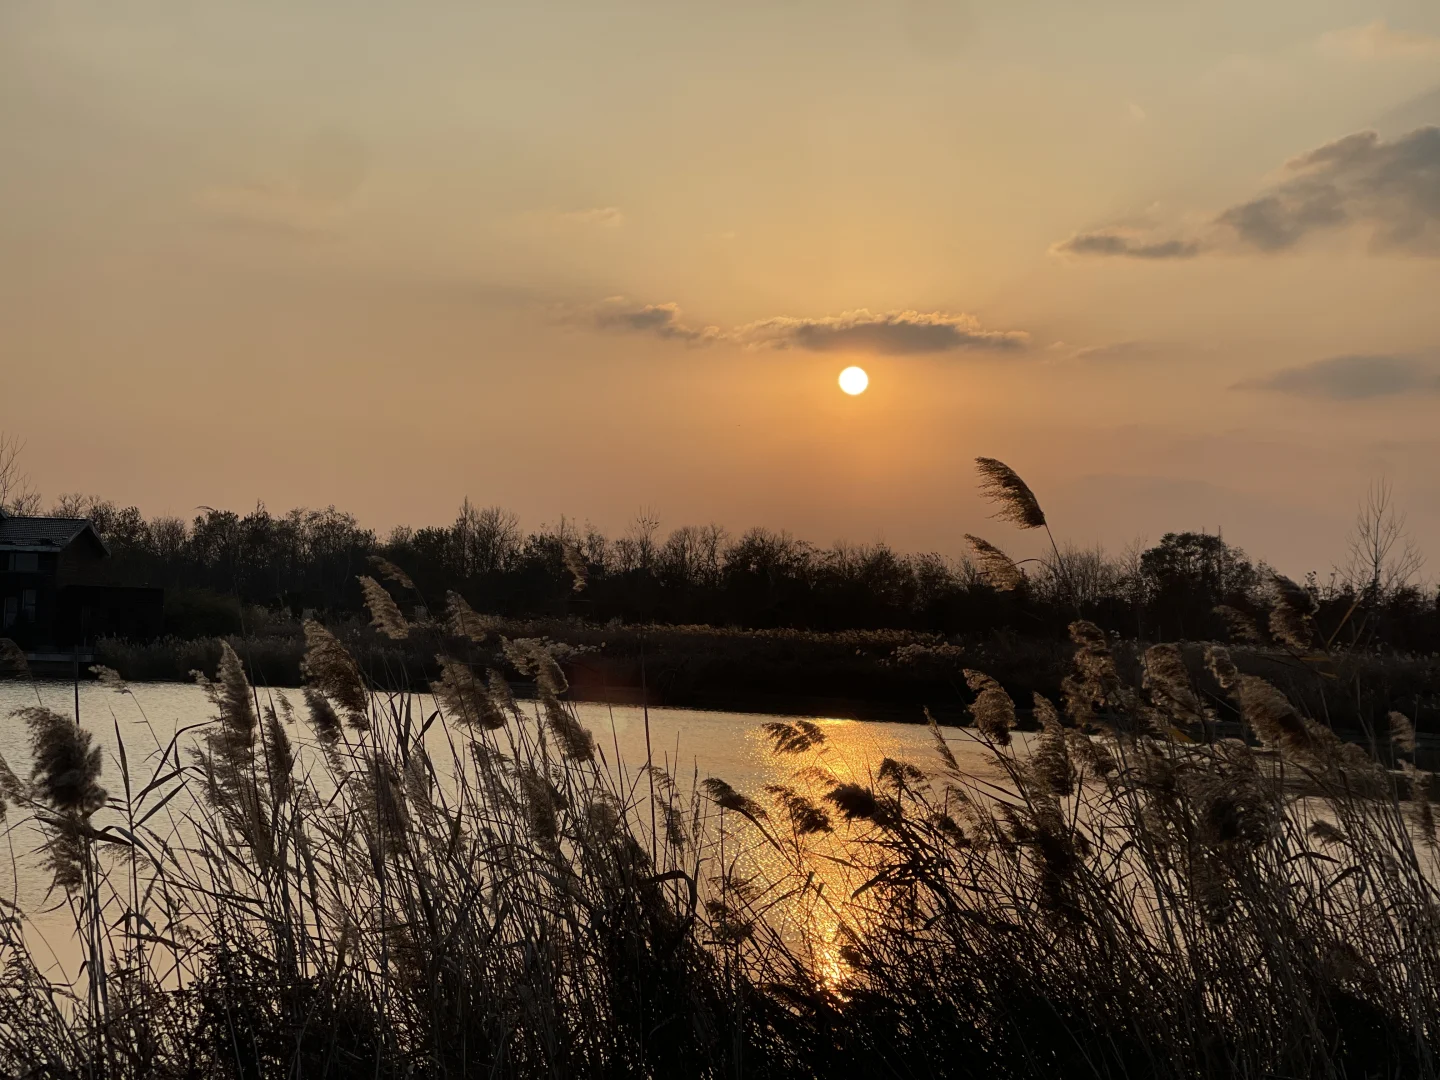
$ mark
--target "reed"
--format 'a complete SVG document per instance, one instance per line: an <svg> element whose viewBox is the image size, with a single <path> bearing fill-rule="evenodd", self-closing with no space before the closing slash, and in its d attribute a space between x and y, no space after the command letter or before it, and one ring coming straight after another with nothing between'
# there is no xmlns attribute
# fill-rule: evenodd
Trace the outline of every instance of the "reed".
<svg viewBox="0 0 1440 1080"><path fill-rule="evenodd" d="M1440 1075L1433 1051L1440 1018L1440 899L1430 775L1414 766L1414 725L1398 712L1366 753L1216 646L1202 672L1171 645L1128 661L1093 623L1075 622L1062 706L1033 697L1034 733L1016 731L1017 706L1002 680L969 668L973 726L962 730L993 762L987 777L966 773L937 725L933 762L882 761L867 778L831 772L823 727L803 720L770 724L768 735L795 775L760 792L741 792L720 777L684 785L657 759L635 768L607 756L607 733L587 731L567 700L566 652L537 637L501 637L499 660L475 665L444 650L496 634L496 624L452 602L453 630L412 622L374 595L381 630L429 642L441 673L428 702L360 662L332 631L308 623L302 739L285 696L251 684L239 649L223 644L208 689L214 718L187 743L121 748L112 782L87 730L41 707L24 710L36 766L28 781L0 768L8 824L37 823L87 967L75 988L52 984L28 949L22 912L0 919L0 1074L37 1076L648 1077L1344 1077ZM501 668L536 683L535 700L517 703ZM1220 710L1244 718L1243 738L1214 736Z"/></svg>

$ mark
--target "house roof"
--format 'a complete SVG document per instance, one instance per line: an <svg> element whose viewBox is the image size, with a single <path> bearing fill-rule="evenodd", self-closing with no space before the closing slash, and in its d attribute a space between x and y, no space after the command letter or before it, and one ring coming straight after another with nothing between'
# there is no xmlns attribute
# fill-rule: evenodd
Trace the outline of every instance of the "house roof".
<svg viewBox="0 0 1440 1080"><path fill-rule="evenodd" d="M58 553L66 548L81 536L87 534L106 556L110 551L88 520L50 517L21 517L5 515L0 517L0 551L16 551Z"/></svg>

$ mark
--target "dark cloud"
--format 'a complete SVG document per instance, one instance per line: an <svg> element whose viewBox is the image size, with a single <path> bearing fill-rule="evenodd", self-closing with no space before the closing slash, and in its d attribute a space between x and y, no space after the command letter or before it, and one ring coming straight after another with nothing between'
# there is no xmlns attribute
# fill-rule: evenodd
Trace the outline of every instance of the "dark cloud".
<svg viewBox="0 0 1440 1080"><path fill-rule="evenodd" d="M1353 223L1369 225L1376 247L1440 255L1440 127L1426 126L1388 142L1374 132L1361 132L1321 147L1286 164L1288 179L1258 198L1225 211L1218 220L1235 231L1241 242L1270 252L1291 247L1311 233Z"/></svg>
<svg viewBox="0 0 1440 1080"><path fill-rule="evenodd" d="M876 313L861 309L823 318L776 317L747 325L734 331L731 338L749 346L822 352L855 351L899 355L975 350L1015 351L1028 345L1028 334L1021 331L996 331L983 329L974 315L908 311Z"/></svg>
<svg viewBox="0 0 1440 1080"><path fill-rule="evenodd" d="M1145 242L1117 232L1093 232L1079 234L1055 245L1053 249L1056 253L1088 256L1121 256L1144 259L1181 259L1192 258L1200 253L1201 247L1197 241L1175 239L1160 241Z"/></svg>
<svg viewBox="0 0 1440 1080"><path fill-rule="evenodd" d="M1374 249L1440 257L1440 127L1425 126L1388 141L1372 130L1354 134L1320 147L1286 163L1281 180L1252 199L1230 207L1216 217L1211 232L1205 238L1151 240L1114 231L1084 232L1056 245L1053 250L1065 254L1153 259L1186 258L1208 251L1236 247L1273 253L1291 249L1313 234L1350 227L1367 230Z"/></svg>
<svg viewBox="0 0 1440 1080"><path fill-rule="evenodd" d="M701 344L718 339L721 333L717 327L695 328L682 323L681 309L674 303L638 306L629 305L622 298L614 298L599 306L593 313L594 325L602 329L646 333L666 339Z"/></svg>
<svg viewBox="0 0 1440 1080"><path fill-rule="evenodd" d="M995 331L982 328L974 315L904 311L875 314L863 309L820 318L775 317L726 331L714 326L699 328L684 323L679 307L672 303L636 306L617 298L605 302L592 312L593 324L602 329L646 333L663 338L698 344L728 342L751 348L793 349L818 352L846 351L893 355L936 353L969 350L1015 351L1028 345L1028 335L1020 331Z"/></svg>
<svg viewBox="0 0 1440 1080"><path fill-rule="evenodd" d="M1270 375L1236 384L1235 388L1280 392L1296 396L1345 401L1414 394L1440 394L1440 362L1428 358L1388 355L1349 355L1330 358L1279 371Z"/></svg>

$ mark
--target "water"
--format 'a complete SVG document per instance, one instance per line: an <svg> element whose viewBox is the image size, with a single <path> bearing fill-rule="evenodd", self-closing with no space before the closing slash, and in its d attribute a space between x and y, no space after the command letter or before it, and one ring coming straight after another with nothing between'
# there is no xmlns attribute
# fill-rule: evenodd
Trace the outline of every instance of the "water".
<svg viewBox="0 0 1440 1080"><path fill-rule="evenodd" d="M159 767L162 753L179 734L179 746L191 745L215 711L200 686L180 683L133 684L125 695L91 681L78 687L79 719L104 751L103 783L115 797L123 794L119 750L122 739L134 792L143 787ZM747 795L762 799L765 785L793 782L798 760L774 753L762 727L782 716L651 708L648 715L649 752L687 792L695 781L717 776ZM4 833L9 850L0 850L0 893L32 919L30 938L38 957L51 971L74 970L73 925L61 895L50 892L50 876L35 853L41 841L40 833L12 811ZM936 760L931 734L926 726L816 718L827 736L819 760L838 779L869 783L885 756L930 768ZM0 682L0 753L19 776L28 778L31 762L26 725L11 713L37 702L68 716L77 710L76 687L67 682ZM577 703L576 710L609 765L621 762L633 778L647 759L646 713L638 707ZM966 770L998 779L993 763L965 732L947 728L946 739ZM417 710L427 715L432 703L421 697ZM288 692L301 712L298 692ZM104 810L94 820L101 825L107 817Z"/></svg>

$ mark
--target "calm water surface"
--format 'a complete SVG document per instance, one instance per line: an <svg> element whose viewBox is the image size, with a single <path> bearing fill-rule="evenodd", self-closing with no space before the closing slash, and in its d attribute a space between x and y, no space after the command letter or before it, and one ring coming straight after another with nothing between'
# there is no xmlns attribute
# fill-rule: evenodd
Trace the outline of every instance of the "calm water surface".
<svg viewBox="0 0 1440 1080"><path fill-rule="evenodd" d="M105 754L103 782L114 796L123 792L118 750L122 738L135 790L147 783L163 749L179 733L181 747L191 744L202 732L184 730L211 721L215 711L199 685L179 683L133 684L125 695L95 683L81 683L77 692L81 724L92 733ZM650 709L648 741L655 761L664 764L685 792L697 778L720 777L747 794L761 798L764 785L792 781L797 761L773 754L762 726L783 717L670 709ZM931 736L926 726L816 718L827 734L821 760L836 777L868 783L884 757L898 758L928 769L936 762ZM14 813L4 827L7 847L0 850L0 893L35 919L35 930L45 938L68 938L71 932L68 911L53 910L62 898L49 894L49 877L34 854L40 840L37 830L16 822ZM77 702L75 685L65 682L22 683L0 682L0 753L19 776L28 778L31 762L26 725L12 712L38 702L66 715L74 715ZM618 759L632 772L647 761L646 714L638 707L577 703L577 712L611 765ZM965 732L945 728L946 738L963 766L981 776L994 776L994 768ZM64 940L41 940L40 951L52 955L57 966L69 967L58 955L66 950ZM303 714L298 691L286 692ZM419 702L428 714L429 700Z"/></svg>

